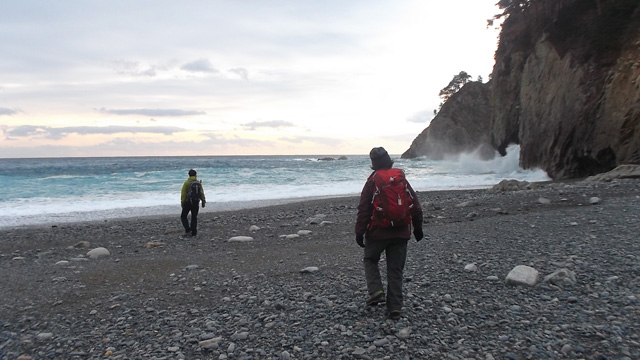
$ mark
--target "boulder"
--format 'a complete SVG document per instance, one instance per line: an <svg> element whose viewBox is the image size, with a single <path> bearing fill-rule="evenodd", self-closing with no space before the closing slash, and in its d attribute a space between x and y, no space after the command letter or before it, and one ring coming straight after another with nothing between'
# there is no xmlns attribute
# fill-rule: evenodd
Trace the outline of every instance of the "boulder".
<svg viewBox="0 0 640 360"><path fill-rule="evenodd" d="M529 190L537 188L537 186L526 181L513 180L505 179L500 182L492 187L492 190L499 191L510 191Z"/></svg>
<svg viewBox="0 0 640 360"><path fill-rule="evenodd" d="M300 273L313 273L319 271L319 268L314 266L309 266L311 267L307 267L300 270Z"/></svg>
<svg viewBox="0 0 640 360"><path fill-rule="evenodd" d="M564 287L571 286L576 284L576 280L575 273L565 268L556 270L551 274L544 277L543 282L548 282L557 286Z"/></svg>
<svg viewBox="0 0 640 360"><path fill-rule="evenodd" d="M609 182L615 179L636 178L640 178L640 165L624 164L626 165L621 165L610 171L592 176L585 179L586 182Z"/></svg>
<svg viewBox="0 0 640 360"><path fill-rule="evenodd" d="M229 240L228 238L228 242L247 242L254 241L254 239L253 237L245 236L237 236L233 237L232 236Z"/></svg>
<svg viewBox="0 0 640 360"><path fill-rule="evenodd" d="M518 286L527 286L531 287L536 285L539 277L539 273L536 269L529 266L523 265L518 265L509 272L505 280L505 285Z"/></svg>
<svg viewBox="0 0 640 360"><path fill-rule="evenodd" d="M87 256L92 259L95 259L101 257L110 256L110 252L105 248L103 247L99 247L91 250L87 252Z"/></svg>

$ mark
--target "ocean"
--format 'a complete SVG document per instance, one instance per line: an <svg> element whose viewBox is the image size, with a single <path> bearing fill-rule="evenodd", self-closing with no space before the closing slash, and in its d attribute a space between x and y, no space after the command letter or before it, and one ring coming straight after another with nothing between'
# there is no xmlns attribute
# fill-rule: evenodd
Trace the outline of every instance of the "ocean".
<svg viewBox="0 0 640 360"><path fill-rule="evenodd" d="M154 215L179 215L181 186L188 176L187 171L192 168L197 171L207 198L207 205L203 212L230 210L276 204L313 198L358 195L371 171L368 155L345 155L346 160L319 160L327 156L200 156L178 157L131 157L0 159L0 228L30 225L42 225ZM545 172L540 170L523 170L518 167L519 148L511 146L506 157L498 157L489 161L482 161L472 154L441 161L422 158L407 160L392 155L396 167L404 168L409 181L416 191L488 188L507 178L531 181L549 181Z"/></svg>

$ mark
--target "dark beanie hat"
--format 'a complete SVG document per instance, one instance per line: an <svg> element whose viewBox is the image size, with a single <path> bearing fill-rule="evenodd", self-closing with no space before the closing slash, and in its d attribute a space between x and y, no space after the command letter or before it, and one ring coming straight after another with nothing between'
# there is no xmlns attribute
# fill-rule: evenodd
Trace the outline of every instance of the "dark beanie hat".
<svg viewBox="0 0 640 360"><path fill-rule="evenodd" d="M191 176L196 176L197 174L197 172L195 170L191 169L190 171L189 169L188 175Z"/></svg>
<svg viewBox="0 0 640 360"><path fill-rule="evenodd" d="M389 155L386 150L382 147L376 147L371 150L369 155L372 163L371 168L374 170L387 169L392 167L393 163Z"/></svg>

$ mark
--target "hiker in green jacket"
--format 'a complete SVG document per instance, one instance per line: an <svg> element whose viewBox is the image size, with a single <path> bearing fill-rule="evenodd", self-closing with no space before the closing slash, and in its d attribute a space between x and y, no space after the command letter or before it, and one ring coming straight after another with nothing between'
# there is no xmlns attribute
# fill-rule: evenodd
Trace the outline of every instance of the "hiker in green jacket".
<svg viewBox="0 0 640 360"><path fill-rule="evenodd" d="M182 209L181 216L181 221L185 231L185 236L197 236L197 218L199 210L199 202L202 201L202 208L205 207L206 200L204 191L202 186L201 181L197 180L197 172L192 169L188 171L189 178L183 183L181 194L181 205ZM191 223L189 223L188 216L189 212L191 212Z"/></svg>

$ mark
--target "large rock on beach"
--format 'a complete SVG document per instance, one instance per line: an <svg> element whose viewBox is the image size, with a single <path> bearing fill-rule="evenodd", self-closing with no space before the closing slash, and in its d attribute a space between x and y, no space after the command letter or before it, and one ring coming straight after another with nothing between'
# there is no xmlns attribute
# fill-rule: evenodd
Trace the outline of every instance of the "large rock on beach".
<svg viewBox="0 0 640 360"><path fill-rule="evenodd" d="M254 241L254 238L249 236L235 236L228 239L228 242L249 242Z"/></svg>
<svg viewBox="0 0 640 360"><path fill-rule="evenodd" d="M87 256L92 259L96 259L102 257L110 256L110 251L103 247L99 247L91 250L87 252Z"/></svg>
<svg viewBox="0 0 640 360"><path fill-rule="evenodd" d="M544 277L543 282L548 282L555 285L562 287L572 286L576 284L576 277L574 272L566 268L562 268L557 270L550 274Z"/></svg>
<svg viewBox="0 0 640 360"><path fill-rule="evenodd" d="M615 179L636 178L640 178L640 165L627 164L621 165L610 171L592 176L585 179L585 181L592 182L609 182Z"/></svg>
<svg viewBox="0 0 640 360"><path fill-rule="evenodd" d="M509 272L505 280L505 285L520 286L534 286L538 283L539 273L535 268L529 266L523 265L518 265Z"/></svg>

